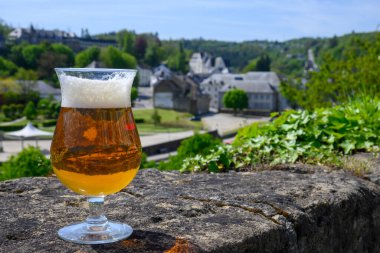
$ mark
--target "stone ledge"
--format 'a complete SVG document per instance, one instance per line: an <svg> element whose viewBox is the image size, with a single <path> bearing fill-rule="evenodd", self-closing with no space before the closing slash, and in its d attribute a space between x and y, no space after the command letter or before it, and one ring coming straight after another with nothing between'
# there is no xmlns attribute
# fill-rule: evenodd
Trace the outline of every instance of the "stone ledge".
<svg viewBox="0 0 380 253"><path fill-rule="evenodd" d="M174 172L160 172L156 170L141 170L131 185L121 192L107 198L107 216L111 219L129 223L135 230L131 238L117 243L97 246L86 246L73 244L60 240L55 233L61 226L86 219L85 198L74 194L63 187L55 177L41 178L24 178L0 183L0 252L172 252L353 252L380 252L380 186L341 171L329 172L321 169L307 170L295 168L288 170L217 174L181 174Z"/></svg>

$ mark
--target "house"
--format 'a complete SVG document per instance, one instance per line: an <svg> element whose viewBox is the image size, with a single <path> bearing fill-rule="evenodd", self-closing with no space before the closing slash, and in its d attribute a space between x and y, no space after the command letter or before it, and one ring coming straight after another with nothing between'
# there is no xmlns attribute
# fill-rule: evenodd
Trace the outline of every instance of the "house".
<svg viewBox="0 0 380 253"><path fill-rule="evenodd" d="M153 73L152 70L146 67L142 66L138 66L137 69L138 69L139 81L139 86L150 86L151 82L151 78Z"/></svg>
<svg viewBox="0 0 380 253"><path fill-rule="evenodd" d="M52 96L56 100L60 101L61 99L61 89L52 87L52 86L41 80L35 81L31 81L22 80L18 81L22 86L25 89L29 89L39 93L41 98L46 98Z"/></svg>
<svg viewBox="0 0 380 253"><path fill-rule="evenodd" d="M268 114L273 111L281 111L288 107L287 102L283 96L279 92L280 81L276 73L272 72L249 72L245 74L214 74L203 81L200 85L202 92L210 95L210 110L215 111L221 111L225 110L223 103L223 97L225 93L232 89L241 89L247 92L249 100L248 109L251 113Z"/></svg>
<svg viewBox="0 0 380 253"><path fill-rule="evenodd" d="M199 88L198 84L193 81L190 77L182 75L180 76L176 75L172 75L170 79L163 79L157 82L157 83L153 88L153 104L155 108L173 109L179 111L188 112L194 114L200 114L208 112L209 106L209 95L202 93Z"/></svg>
<svg viewBox="0 0 380 253"><path fill-rule="evenodd" d="M172 77L172 71L164 64L160 64L160 65L153 69L153 73L151 77L150 84L152 87L158 83L159 81L169 79Z"/></svg>
<svg viewBox="0 0 380 253"><path fill-rule="evenodd" d="M68 46L77 52L85 49L92 46L102 47L111 46L117 46L117 42L112 40L106 40L92 39L91 37L81 38L77 37L75 33L63 31L57 29L53 30L35 29L32 25L28 28L17 28L13 30L9 33L8 38L10 42L17 43L26 42L32 44L38 44L42 42L55 43L60 43L64 44Z"/></svg>
<svg viewBox="0 0 380 253"><path fill-rule="evenodd" d="M225 64L223 59L220 57L212 58L208 53L204 53L196 52L197 53L193 53L189 62L190 72L193 75L204 76L208 76L212 74L219 73L228 73L228 69Z"/></svg>

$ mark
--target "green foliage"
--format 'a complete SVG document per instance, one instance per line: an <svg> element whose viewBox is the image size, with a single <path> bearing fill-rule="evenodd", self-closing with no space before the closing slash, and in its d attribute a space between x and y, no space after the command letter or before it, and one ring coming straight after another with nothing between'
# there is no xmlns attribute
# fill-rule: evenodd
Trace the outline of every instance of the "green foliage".
<svg viewBox="0 0 380 253"><path fill-rule="evenodd" d="M37 115L37 111L35 106L33 102L31 101L29 101L26 106L23 112L24 116L29 120L31 120L35 119Z"/></svg>
<svg viewBox="0 0 380 253"><path fill-rule="evenodd" d="M171 156L167 162L161 162L158 167L159 169L164 170L179 170L181 167L184 160L188 158L193 157L197 155L208 155L212 149L216 147L221 144L221 140L215 138L209 134L198 134L198 133L193 136L189 138L182 141L181 144L177 150L177 155Z"/></svg>
<svg viewBox="0 0 380 253"><path fill-rule="evenodd" d="M43 46L41 44L39 45L29 45L25 46L22 50L22 55L26 64L26 67L32 69L37 69L38 65L38 62L41 55L45 50Z"/></svg>
<svg viewBox="0 0 380 253"><path fill-rule="evenodd" d="M152 161L148 161L147 158L148 158L147 154L143 152L142 155L142 159L140 167L141 169L150 168L156 168L157 165L156 162Z"/></svg>
<svg viewBox="0 0 380 253"><path fill-rule="evenodd" d="M8 77L12 75L17 72L17 66L12 62L3 58L4 57L0 57L0 77Z"/></svg>
<svg viewBox="0 0 380 253"><path fill-rule="evenodd" d="M167 60L167 64L169 68L180 72L185 73L188 71L188 67L189 57L183 47L183 43L181 42L180 42L177 50L176 48L173 53L168 56Z"/></svg>
<svg viewBox="0 0 380 253"><path fill-rule="evenodd" d="M153 45L149 45L146 51L144 59L145 63L149 64L151 66L155 66L159 64L161 60L160 57L159 49L158 45L154 44Z"/></svg>
<svg viewBox="0 0 380 253"><path fill-rule="evenodd" d="M24 106L21 104L6 104L1 107L2 111L5 116L6 117L11 120L14 120L22 117L23 116Z"/></svg>
<svg viewBox="0 0 380 253"><path fill-rule="evenodd" d="M100 60L99 59L100 52L100 48L93 46L92 46L78 53L75 58L75 65L76 67L80 67L82 68L88 66L91 62Z"/></svg>
<svg viewBox="0 0 380 253"><path fill-rule="evenodd" d="M60 109L60 102L55 100L51 95L50 97L46 98L40 99L37 105L37 109L38 115L40 115L44 117L46 119L57 119Z"/></svg>
<svg viewBox="0 0 380 253"><path fill-rule="evenodd" d="M136 36L134 33L126 30L122 30L117 33L117 39L118 45L122 52L128 53L129 54L134 55L134 48Z"/></svg>
<svg viewBox="0 0 380 253"><path fill-rule="evenodd" d="M15 75L15 79L17 80L21 80L34 81L38 79L38 76L36 72L32 70L27 70L23 68L19 68L16 74Z"/></svg>
<svg viewBox="0 0 380 253"><path fill-rule="evenodd" d="M161 123L161 117L157 110L154 110L154 111L151 117L152 120L154 125L157 125Z"/></svg>
<svg viewBox="0 0 380 253"><path fill-rule="evenodd" d="M102 48L100 54L100 59L104 65L108 68L112 68L131 69L135 68L137 65L136 59L133 56L126 53L123 53L119 50L114 47L110 46L106 48Z"/></svg>
<svg viewBox="0 0 380 253"><path fill-rule="evenodd" d="M134 101L137 99L138 95L138 89L136 87L132 87L131 92L131 100Z"/></svg>
<svg viewBox="0 0 380 253"><path fill-rule="evenodd" d="M9 160L3 163L0 168L0 180L5 180L23 177L38 176L44 176L48 175L51 171L50 161L44 156L38 148L32 147L28 147L23 150L16 156L11 156Z"/></svg>
<svg viewBox="0 0 380 253"><path fill-rule="evenodd" d="M264 54L258 58L253 60L243 69L243 73L249 72L252 71L270 71L271 67L271 60L268 55Z"/></svg>
<svg viewBox="0 0 380 253"><path fill-rule="evenodd" d="M312 112L304 110L286 112L271 123L261 126L256 124L239 131L233 144L220 146L207 155L199 155L185 160L182 167L181 171L225 171L231 169L239 170L260 164L269 164L274 165L279 164L299 162L328 164L338 166L342 165L340 157L359 151L380 152L380 100L362 96L336 107L316 110Z"/></svg>
<svg viewBox="0 0 380 253"><path fill-rule="evenodd" d="M225 107L234 109L235 115L237 110L241 110L248 107L248 97L245 91L240 89L232 89L225 93L223 97L223 103Z"/></svg>
<svg viewBox="0 0 380 253"><path fill-rule="evenodd" d="M310 73L310 80L304 85L299 82L293 83L283 83L281 87L284 94L290 101L299 103L297 104L306 109L311 109L329 106L347 101L349 98L361 93L380 96L380 77L379 73L380 67L380 62L379 58L380 52L380 34L375 41L354 39L348 44L340 58L336 59L332 54L326 54L319 71Z"/></svg>

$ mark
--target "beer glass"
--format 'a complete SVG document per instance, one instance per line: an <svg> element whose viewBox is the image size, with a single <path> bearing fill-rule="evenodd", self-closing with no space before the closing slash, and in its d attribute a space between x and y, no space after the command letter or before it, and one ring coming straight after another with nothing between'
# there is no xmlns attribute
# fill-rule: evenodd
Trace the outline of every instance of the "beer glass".
<svg viewBox="0 0 380 253"><path fill-rule="evenodd" d="M141 144L132 113L130 96L133 80L136 74L136 70L112 69L56 68L56 72L61 86L62 96L61 108L51 147L51 160L54 172L63 185L75 192L88 197L89 209L89 216L84 222L64 227L58 231L59 236L65 240L83 244L97 244L114 242L129 237L133 230L129 225L121 223L108 221L103 212L104 197L119 191L128 185L135 176L139 168L141 160Z"/></svg>

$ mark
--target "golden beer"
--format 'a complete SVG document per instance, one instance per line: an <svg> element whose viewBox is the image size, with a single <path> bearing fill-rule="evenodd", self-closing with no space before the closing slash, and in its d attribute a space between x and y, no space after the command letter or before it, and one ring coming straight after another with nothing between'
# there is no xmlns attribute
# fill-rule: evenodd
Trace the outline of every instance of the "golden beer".
<svg viewBox="0 0 380 253"><path fill-rule="evenodd" d="M52 143L51 149L52 163L55 174L65 186L80 194L92 196L102 196L115 193L119 191L130 183L138 171L141 160L141 146L136 127L134 121L131 108L70 108L62 107L57 124L56 134Z"/></svg>

